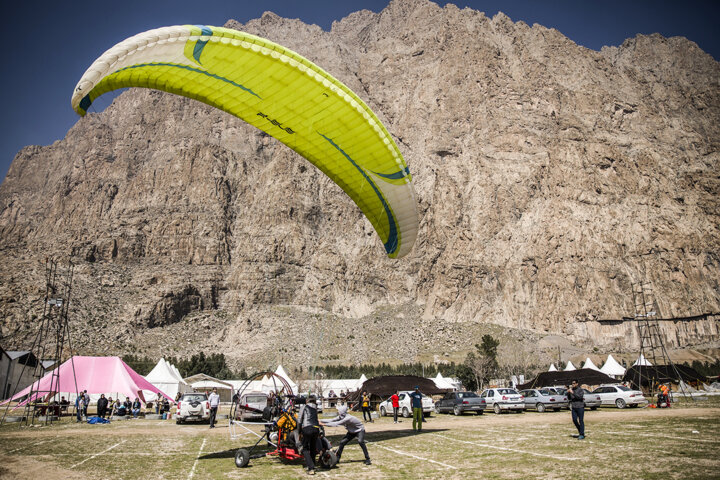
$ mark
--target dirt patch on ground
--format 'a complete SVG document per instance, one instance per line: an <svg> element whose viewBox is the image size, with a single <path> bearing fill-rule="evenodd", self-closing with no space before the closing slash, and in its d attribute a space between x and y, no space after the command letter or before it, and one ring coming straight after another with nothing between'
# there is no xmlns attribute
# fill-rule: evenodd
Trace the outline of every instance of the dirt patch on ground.
<svg viewBox="0 0 720 480"><path fill-rule="evenodd" d="M57 467L49 462L45 462L26 456L2 456L2 465L0 468L0 478L7 479L11 479L20 478L54 480L75 479L81 480L87 478L80 473Z"/></svg>

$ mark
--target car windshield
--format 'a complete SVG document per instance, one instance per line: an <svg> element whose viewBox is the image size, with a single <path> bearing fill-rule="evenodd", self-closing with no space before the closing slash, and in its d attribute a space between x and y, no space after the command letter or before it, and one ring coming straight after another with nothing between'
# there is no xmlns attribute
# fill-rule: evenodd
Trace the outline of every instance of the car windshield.
<svg viewBox="0 0 720 480"><path fill-rule="evenodd" d="M507 395L518 394L518 393L516 390L512 389L498 389L499 394L503 395Z"/></svg>
<svg viewBox="0 0 720 480"><path fill-rule="evenodd" d="M479 396L476 393L472 392L461 392L457 394L459 398L475 398Z"/></svg>
<svg viewBox="0 0 720 480"><path fill-rule="evenodd" d="M622 385L619 385L616 387L622 391L631 391L631 389L627 387Z"/></svg>
<svg viewBox="0 0 720 480"><path fill-rule="evenodd" d="M196 401L200 402L206 400L206 396L203 394L185 394L182 399L182 401L187 402L191 402Z"/></svg>

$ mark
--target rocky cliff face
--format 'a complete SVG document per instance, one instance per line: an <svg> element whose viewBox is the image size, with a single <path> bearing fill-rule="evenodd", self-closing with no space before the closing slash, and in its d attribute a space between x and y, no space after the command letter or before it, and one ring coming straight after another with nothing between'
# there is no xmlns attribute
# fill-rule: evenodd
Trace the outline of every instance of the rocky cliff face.
<svg viewBox="0 0 720 480"><path fill-rule="evenodd" d="M633 315L632 283L651 281L661 317L720 312L720 64L687 39L641 35L599 52L580 47L555 30L448 5L445 9L425 0L395 0L382 12L359 11L336 23L329 32L269 13L244 25L229 20L227 26L269 38L296 51L322 66L360 95L394 134L414 176L421 217L420 233L412 254L401 260L388 259L370 225L340 189L290 149L235 118L196 102L155 91L135 90L121 94L104 112L81 118L64 139L46 147L28 147L19 152L0 190L0 313L3 342L19 346L32 336L44 290L42 258L71 255L76 265L72 316L75 347L86 353L190 354L200 349L223 352L241 362L409 359L464 351L495 325L533 343L546 335L601 349L635 349L637 340L625 326L603 327L595 321ZM688 327L662 327L681 347L719 341L717 316Z"/></svg>

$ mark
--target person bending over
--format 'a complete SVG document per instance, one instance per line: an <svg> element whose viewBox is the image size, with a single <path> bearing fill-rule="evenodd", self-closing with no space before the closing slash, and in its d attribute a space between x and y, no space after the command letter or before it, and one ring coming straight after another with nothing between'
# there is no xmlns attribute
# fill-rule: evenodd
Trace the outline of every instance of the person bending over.
<svg viewBox="0 0 720 480"><path fill-rule="evenodd" d="M344 447L355 438L357 438L359 444L364 453L366 465L371 465L371 462L364 438L365 436L365 428L362 422L355 417L347 414L347 406L339 406L337 410L338 414L335 418L325 422L321 422L324 426L333 427L342 426L346 428L347 432L341 441L339 446L336 452L339 463Z"/></svg>

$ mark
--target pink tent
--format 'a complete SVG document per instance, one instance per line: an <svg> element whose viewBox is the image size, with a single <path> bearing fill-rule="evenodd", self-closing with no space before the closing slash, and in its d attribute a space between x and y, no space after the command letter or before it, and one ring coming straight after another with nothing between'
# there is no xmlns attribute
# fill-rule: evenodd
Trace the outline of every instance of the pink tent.
<svg viewBox="0 0 720 480"><path fill-rule="evenodd" d="M57 378L52 377L55 370L48 373L42 378L7 400L2 404L28 396L32 388L35 398L46 398L58 393L70 392L74 393L87 390L88 394L119 393L131 398L138 397L144 402L143 389L161 395L172 401L169 397L146 380L126 364L118 357L98 357L76 356L63 363L59 368L59 389L57 385Z"/></svg>

